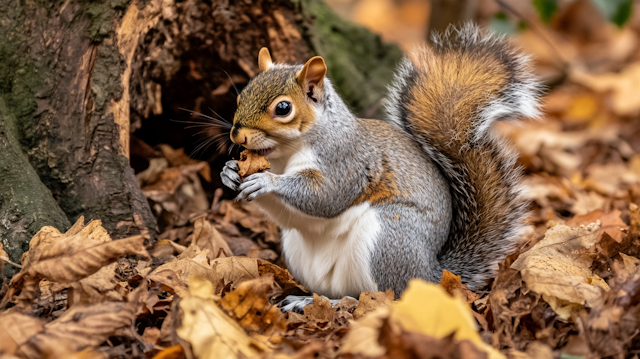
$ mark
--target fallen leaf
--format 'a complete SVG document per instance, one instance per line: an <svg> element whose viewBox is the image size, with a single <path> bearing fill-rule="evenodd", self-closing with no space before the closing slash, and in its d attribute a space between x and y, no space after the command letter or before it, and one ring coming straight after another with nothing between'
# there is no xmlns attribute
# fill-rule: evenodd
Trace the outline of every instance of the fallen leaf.
<svg viewBox="0 0 640 359"><path fill-rule="evenodd" d="M272 275L267 275L240 283L235 289L228 293L219 301L219 305L247 331L259 334L269 338L269 341L273 343L279 343L279 338L286 328L286 321L284 316L278 307L270 304L269 299L273 291L274 279Z"/></svg>
<svg viewBox="0 0 640 359"><path fill-rule="evenodd" d="M180 280L177 274L173 271L169 269L162 269L164 270L155 271L151 273L147 276L147 279L161 285L162 289L171 294L174 294L184 298L188 293L188 289L184 283Z"/></svg>
<svg viewBox="0 0 640 359"><path fill-rule="evenodd" d="M628 274L633 274L640 266L640 259L639 259L635 257L629 256L623 253L619 253L619 254L623 260L624 267Z"/></svg>
<svg viewBox="0 0 640 359"><path fill-rule="evenodd" d="M461 299L452 297L445 292L440 286L417 279L413 279L399 301L392 303L390 308L382 307L354 322L351 329L346 335L340 353L377 357L388 352L382 344L390 344L384 340L393 338L384 338L386 320L392 328L397 328L394 333L406 332L415 333L437 339L441 339L451 335L453 339L458 345L467 340L473 349L464 348L471 357L475 357L471 354L478 351L490 358L505 358L502 354L482 341L476 329L475 320L468 305ZM412 338L410 342L417 344L418 340Z"/></svg>
<svg viewBox="0 0 640 359"><path fill-rule="evenodd" d="M620 218L621 212L617 209L605 214L602 210L598 210L582 215L577 215L567 221L566 225L571 226L587 225L600 220L601 226L596 240L597 242L605 231L619 244L622 240L624 233L619 229L628 227Z"/></svg>
<svg viewBox="0 0 640 359"><path fill-rule="evenodd" d="M18 300L18 308L28 308L34 296L39 281L43 279L62 284L70 284L92 275L116 260L121 256L134 254L143 257L149 257L144 245L145 237L141 235L112 241L99 221L92 221L85 226L82 216L67 233L63 234L53 227L45 226L33 237L29 245L30 250L23 255L24 261L22 270L13 277L9 285L9 292L2 301L0 307L4 307L17 291L21 291Z"/></svg>
<svg viewBox="0 0 640 359"><path fill-rule="evenodd" d="M571 227L558 224L552 224L541 241L537 243L528 251L521 254L510 267L520 271L528 289L545 296L549 304L561 304L565 301L571 303L592 307L601 301L601 290L595 284L607 285L602 281L593 281L589 279L598 277L590 269L594 254L590 251L594 245L600 229L600 221L587 226ZM556 297L559 301L549 300L550 297ZM566 316L567 312L563 310L562 315ZM608 286L602 289L608 290Z"/></svg>
<svg viewBox="0 0 640 359"><path fill-rule="evenodd" d="M460 275L458 276L447 270L443 270L440 286L451 296L458 296L464 300L468 303L472 303L480 297L470 290L468 288L466 285L462 284Z"/></svg>
<svg viewBox="0 0 640 359"><path fill-rule="evenodd" d="M129 328L136 316L137 309L139 304L138 299L146 291L146 287L130 294L128 302L107 302L86 306L75 306L69 309L59 318L45 325L44 330L32 336L28 341L26 347L30 348L31 352L29 356L39 353L45 353L54 352L60 345L75 353L83 348L96 346L102 343L117 330L123 328Z"/></svg>
<svg viewBox="0 0 640 359"><path fill-rule="evenodd" d="M572 80L593 90L599 92L611 91L613 100L612 107L615 113L622 116L637 114L640 109L640 100L634 91L640 86L640 62L636 62L628 66L619 73L608 73L597 75L592 74L578 67L571 67L570 76Z"/></svg>
<svg viewBox="0 0 640 359"><path fill-rule="evenodd" d="M211 260L221 257L231 257L233 254L228 245L217 230L211 224L205 217L199 217L194 224L194 230L192 244L197 246L202 249L208 249L207 257Z"/></svg>
<svg viewBox="0 0 640 359"><path fill-rule="evenodd" d="M389 289L384 292L372 292L366 291L360 294L359 299L358 305L353 313L353 317L357 320L369 313L373 312L381 307L389 307L394 299L394 295L393 290Z"/></svg>
<svg viewBox="0 0 640 359"><path fill-rule="evenodd" d="M8 354L26 358L31 353L31 349L27 347L27 343L31 337L43 330L45 323L41 319L15 312L11 312L0 315L0 321L3 325L0 325L0 353Z"/></svg>
<svg viewBox="0 0 640 359"><path fill-rule="evenodd" d="M209 281L193 277L189 283L189 295L180 301L180 307L184 313L181 327L177 329L177 334L184 340L190 343L196 357L200 359L234 358L255 357L269 350L268 347L247 335L239 324L214 303L214 288Z"/></svg>

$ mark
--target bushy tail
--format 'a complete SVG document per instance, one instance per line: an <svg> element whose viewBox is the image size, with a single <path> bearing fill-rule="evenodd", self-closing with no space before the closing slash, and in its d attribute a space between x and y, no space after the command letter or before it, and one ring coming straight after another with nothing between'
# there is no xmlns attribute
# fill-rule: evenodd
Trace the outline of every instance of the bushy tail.
<svg viewBox="0 0 640 359"><path fill-rule="evenodd" d="M526 204L521 198L520 180L521 172L515 165L516 156L504 141L491 132L490 126L494 121L524 117L537 117L539 113L538 97L539 85L531 73L527 58L514 52L503 38L482 34L476 26L469 24L458 30L451 26L443 35L434 37L434 48L425 48L418 53L415 64L406 59L401 64L393 84L387 108L391 122L413 136L439 167L450 183L453 203L453 220L448 240L439 253L441 267L459 275L472 289L480 287L496 272L498 262L515 249L519 232L523 224Z"/></svg>

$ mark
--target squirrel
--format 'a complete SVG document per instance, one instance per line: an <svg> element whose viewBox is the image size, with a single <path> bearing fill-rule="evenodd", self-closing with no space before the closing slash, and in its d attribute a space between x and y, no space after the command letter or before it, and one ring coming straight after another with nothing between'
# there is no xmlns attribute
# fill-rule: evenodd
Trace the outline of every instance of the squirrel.
<svg viewBox="0 0 640 359"><path fill-rule="evenodd" d="M539 83L533 74L527 57L511 49L505 38L482 32L476 25L467 24L458 29L451 27L443 34L434 36L432 48L418 50L414 64L406 57L401 61L389 90L386 106L389 118L382 120L356 118L326 78L327 68L323 59L317 55L303 65L273 63L267 48L261 48L258 59L260 73L250 81L240 94L230 136L233 142L267 157L271 164L271 171L254 174L241 181L236 160L227 162L221 174L223 184L240 192L237 199L253 200L281 228L283 253L288 267L294 277L314 292L330 298L358 297L361 292L392 289L398 297L413 277L439 283L444 269L458 275L471 290L481 289L495 273L499 262L517 248L528 204L521 195L521 169L515 165L517 156L506 141L490 130L495 121L539 116Z"/></svg>

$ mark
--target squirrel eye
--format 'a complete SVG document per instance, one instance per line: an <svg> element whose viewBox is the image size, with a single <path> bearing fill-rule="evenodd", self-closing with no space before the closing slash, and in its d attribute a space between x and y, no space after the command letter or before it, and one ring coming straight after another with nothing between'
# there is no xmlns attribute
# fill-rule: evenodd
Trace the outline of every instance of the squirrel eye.
<svg viewBox="0 0 640 359"><path fill-rule="evenodd" d="M278 116L286 116L290 114L291 112L292 107L291 103L290 103L286 101L280 101L276 106L275 111L275 115Z"/></svg>

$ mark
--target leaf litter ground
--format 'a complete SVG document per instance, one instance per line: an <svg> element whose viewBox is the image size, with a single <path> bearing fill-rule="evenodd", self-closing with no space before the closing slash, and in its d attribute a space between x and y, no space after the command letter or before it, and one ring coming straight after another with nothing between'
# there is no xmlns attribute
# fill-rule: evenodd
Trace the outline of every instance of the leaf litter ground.
<svg viewBox="0 0 640 359"><path fill-rule="evenodd" d="M520 163L525 169L526 194L531 203L531 212L520 250L505 259L495 277L483 291L470 292L454 273L445 272L439 285L413 281L398 301L391 292L362 293L359 302L345 298L335 306L318 296L300 313L282 313L276 304L287 295L312 295L289 274L281 254L278 228L251 203L223 200L220 188L209 202L201 181L211 181L210 164L190 159L182 150L163 145L156 147L148 168L136 175L163 232L151 246L147 234L113 241L97 219L86 223L81 217L66 234L47 226L34 236L19 265L21 271L0 289L0 355L9 358L71 357L154 358L547 358L631 358L640 356L640 126L638 120L640 105L630 83L638 75L638 25L619 30L600 24L599 51L575 27L552 25L541 30L546 39L527 30L513 39L536 56L536 71L547 78L565 70L565 80L544 95L545 119L518 127L500 123L496 130L511 139L521 154ZM562 25L595 21L581 16L578 4L560 14ZM555 55L547 51L549 43L559 49ZM9 262L0 246L0 261Z"/></svg>

